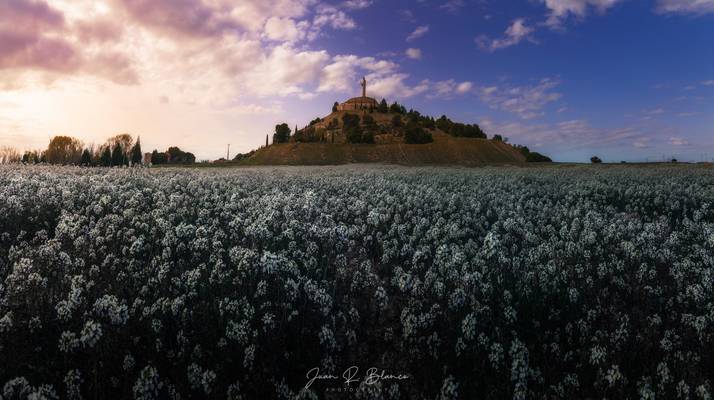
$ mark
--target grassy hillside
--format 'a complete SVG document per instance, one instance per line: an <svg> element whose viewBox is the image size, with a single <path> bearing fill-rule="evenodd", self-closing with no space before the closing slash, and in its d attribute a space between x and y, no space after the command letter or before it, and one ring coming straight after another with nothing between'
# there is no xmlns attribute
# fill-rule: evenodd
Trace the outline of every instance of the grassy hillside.
<svg viewBox="0 0 714 400"><path fill-rule="evenodd" d="M296 143L275 144L259 150L250 158L243 161L243 165L331 165L355 163L384 163L408 165L427 165L431 164L472 166L473 165L521 163L525 161L524 156L508 144L484 139L463 138L453 137L438 130L432 130L434 143L416 145L400 143L367 145L363 144Z"/></svg>

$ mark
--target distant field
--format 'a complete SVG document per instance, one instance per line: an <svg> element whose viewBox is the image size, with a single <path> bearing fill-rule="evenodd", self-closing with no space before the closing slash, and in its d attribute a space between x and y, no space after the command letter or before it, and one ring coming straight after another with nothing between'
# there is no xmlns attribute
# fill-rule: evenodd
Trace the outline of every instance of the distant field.
<svg viewBox="0 0 714 400"><path fill-rule="evenodd" d="M714 363L714 171L710 166L592 166L572 165L465 168L356 165L323 167L276 167L220 169L121 169L0 166L0 361L0 385L4 398L197 398L234 399L283 398L485 399L686 398L710 398ZM308 386L307 374L314 368L341 377L350 366L358 367L357 380L346 387L343 380L322 380ZM371 366L406 379L380 379L372 385L362 378ZM333 390L348 387L350 393L336 395Z"/></svg>

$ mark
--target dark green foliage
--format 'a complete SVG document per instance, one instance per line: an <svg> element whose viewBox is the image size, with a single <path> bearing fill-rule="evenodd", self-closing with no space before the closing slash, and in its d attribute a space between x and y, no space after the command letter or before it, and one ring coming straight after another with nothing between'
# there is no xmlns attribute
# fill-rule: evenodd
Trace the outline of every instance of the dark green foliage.
<svg viewBox="0 0 714 400"><path fill-rule="evenodd" d="M166 164L168 159L165 153L160 153L156 150L152 151L151 162L154 165L159 165Z"/></svg>
<svg viewBox="0 0 714 400"><path fill-rule="evenodd" d="M550 158L540 153L531 151L527 146L515 145L514 148L518 150L526 158L526 162L553 162Z"/></svg>
<svg viewBox="0 0 714 400"><path fill-rule="evenodd" d="M234 156L233 161L241 161L245 159L252 157L255 153L257 151L253 150L247 153L239 153Z"/></svg>
<svg viewBox="0 0 714 400"><path fill-rule="evenodd" d="M377 110L380 113L385 113L389 112L389 107L385 99L383 98L379 104Z"/></svg>
<svg viewBox="0 0 714 400"><path fill-rule="evenodd" d="M80 161L80 165L85 166L91 166L92 164L92 157L90 152L88 149L84 149L82 153Z"/></svg>
<svg viewBox="0 0 714 400"><path fill-rule="evenodd" d="M126 158L124 152L124 148L123 150L122 146L118 143L117 142L112 150L111 157L111 166L121 166L125 164L125 160Z"/></svg>
<svg viewBox="0 0 714 400"><path fill-rule="evenodd" d="M433 138L431 133L420 127L416 122L410 121L407 125L404 132L405 136L405 140L407 144L423 144L433 142Z"/></svg>
<svg viewBox="0 0 714 400"><path fill-rule="evenodd" d="M390 106L389 111L390 112L392 113L403 114L401 115L406 114L406 110L404 106L401 105L396 102L395 102Z"/></svg>
<svg viewBox="0 0 714 400"><path fill-rule="evenodd" d="M27 151L23 154L22 161L23 163L32 164L40 163L44 152L34 151Z"/></svg>
<svg viewBox="0 0 714 400"><path fill-rule="evenodd" d="M364 115L362 118L362 125L365 129L370 130L376 130L377 125L374 119L371 115Z"/></svg>
<svg viewBox="0 0 714 400"><path fill-rule="evenodd" d="M343 116L343 131L345 134L348 143L361 143L374 144L374 121L372 117L368 115L365 116L363 120L369 122L365 129L360 125L360 117L357 115L348 113Z"/></svg>
<svg viewBox="0 0 714 400"><path fill-rule="evenodd" d="M345 132L346 138L348 143L362 143L362 129L358 126L348 126L350 127L345 127Z"/></svg>
<svg viewBox="0 0 714 400"><path fill-rule="evenodd" d="M332 111L333 113L338 111L338 108L339 104L340 103L336 102L333 104Z"/></svg>
<svg viewBox="0 0 714 400"><path fill-rule="evenodd" d="M132 165L141 165L143 156L141 148L140 140L138 137L136 142L132 148L130 156Z"/></svg>
<svg viewBox="0 0 714 400"><path fill-rule="evenodd" d="M452 121L446 116L442 115L434 124L437 128L450 135L457 137L484 138L483 139L487 138L485 132L476 124L470 124L456 123Z"/></svg>
<svg viewBox="0 0 714 400"><path fill-rule="evenodd" d="M422 117L420 120L420 124L425 128L430 129L434 129L436 126L433 117Z"/></svg>
<svg viewBox="0 0 714 400"><path fill-rule="evenodd" d="M493 141L502 142L504 141L502 136L499 134L495 134L492 139Z"/></svg>
<svg viewBox="0 0 714 400"><path fill-rule="evenodd" d="M112 162L112 155L109 146L104 146L100 157L99 164L104 167L108 167L111 166Z"/></svg>
<svg viewBox="0 0 714 400"><path fill-rule="evenodd" d="M185 152L181 150L177 147L169 147L166 154L168 159L167 162L170 164L191 164L195 163L195 156L189 152Z"/></svg>
<svg viewBox="0 0 714 400"><path fill-rule="evenodd" d="M275 130L273 137L273 143L275 144L288 142L291 133L291 129L289 127L286 123L281 123L283 124L276 125Z"/></svg>
<svg viewBox="0 0 714 400"><path fill-rule="evenodd" d="M403 127L403 123L402 118L400 115L393 115L391 123L393 128L397 129Z"/></svg>
<svg viewBox="0 0 714 400"><path fill-rule="evenodd" d="M594 164L598 164L602 163L602 161L598 156L594 156L589 160Z"/></svg>
<svg viewBox="0 0 714 400"><path fill-rule="evenodd" d="M322 119L318 117L318 118L313 119L315 120L310 121L309 126L312 126L318 123L322 122ZM296 130L297 132L297 129Z"/></svg>
<svg viewBox="0 0 714 400"><path fill-rule="evenodd" d="M343 115L342 119L343 123L343 126L345 129L353 127L359 127L360 123L360 117L357 115L348 113Z"/></svg>
<svg viewBox="0 0 714 400"><path fill-rule="evenodd" d="M317 130L314 126L309 126L301 130L296 132L292 139L296 142L319 142L323 140L324 129Z"/></svg>

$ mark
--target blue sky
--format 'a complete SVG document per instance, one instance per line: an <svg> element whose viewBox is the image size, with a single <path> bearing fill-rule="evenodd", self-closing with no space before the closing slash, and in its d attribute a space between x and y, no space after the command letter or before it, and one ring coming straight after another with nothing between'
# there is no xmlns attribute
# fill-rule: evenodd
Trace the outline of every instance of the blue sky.
<svg viewBox="0 0 714 400"><path fill-rule="evenodd" d="M260 145L278 121L302 126L315 117L327 114L332 103L358 95L360 77L367 75L370 93L435 116L446 114L455 120L480 124L489 135L500 134L561 161L587 161L594 153L607 161L652 161L670 157L692 161L714 158L714 0L532 0L516 1L470 0L351 0L331 1L309 0L6 0L0 8L0 62L0 144L26 149L43 147L53 134L72 134L88 144L100 144L108 136L125 131L140 136L148 149L179 145L208 160L220 157L229 142L235 151L247 151Z"/></svg>
<svg viewBox="0 0 714 400"><path fill-rule="evenodd" d="M562 18L557 26L544 26L552 12L544 3L530 1L496 2L474 1L452 2L454 10L446 10L443 1L379 2L353 16L363 28L356 31L339 32L324 38L324 46L332 51L365 54L403 53L407 47L421 50L421 58L413 61L401 54L400 64L410 75L412 85L421 79L469 81L474 83L474 92L448 99L419 96L402 100L409 106L434 115L446 113L461 121L481 123L487 131L510 137L512 141L529 145L564 161L583 161L596 153L609 160L653 160L671 156L693 160L714 156L714 86L710 82L714 73L714 2L701 9L682 9L677 12L660 11L655 1L621 1L603 10L591 5L583 15L572 13ZM519 18L532 33L499 49L486 48L490 42L508 37L504 32ZM501 104L513 99L522 100L533 109L524 113ZM497 86L499 91L521 89L516 95L483 96L483 89ZM405 40L419 26L428 26L428 32L416 40ZM530 90L532 95L555 95L548 99L520 97ZM487 43L479 47L475 39L480 37ZM550 80L552 85L540 85L544 79Z"/></svg>

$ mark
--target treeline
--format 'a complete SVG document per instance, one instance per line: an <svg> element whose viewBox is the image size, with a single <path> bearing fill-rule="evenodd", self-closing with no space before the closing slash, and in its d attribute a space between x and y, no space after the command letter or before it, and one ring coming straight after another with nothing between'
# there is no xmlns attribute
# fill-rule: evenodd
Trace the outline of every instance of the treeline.
<svg viewBox="0 0 714 400"><path fill-rule="evenodd" d="M26 151L22 157L22 162L28 164L45 163L57 165L102 166L103 167L141 165L143 156L139 137L135 142L130 134L120 134L110 138L103 145L97 146L93 145L85 146L81 140L70 136L56 136L51 139L47 149L43 150Z"/></svg>
<svg viewBox="0 0 714 400"><path fill-rule="evenodd" d="M526 162L552 162L552 159L540 153L531 151L527 146L516 145L513 147L522 153L526 159Z"/></svg>
<svg viewBox="0 0 714 400"><path fill-rule="evenodd" d="M482 130L478 124L466 124L454 122L444 115L442 115L435 123L437 128L450 135L457 137L465 137L486 139L487 137L486 133Z"/></svg>
<svg viewBox="0 0 714 400"><path fill-rule="evenodd" d="M195 155L189 152L183 152L180 148L176 147L169 147L166 152L159 152L155 149L151 154L150 161L152 165L175 164L195 164Z"/></svg>
<svg viewBox="0 0 714 400"><path fill-rule="evenodd" d="M434 142L432 131L437 129L453 137L460 137L482 139L488 139L486 132L477 124L466 124L453 121L445 115L435 119L412 109L407 111L406 107L396 102L390 105L383 98L376 107L371 107L360 112L354 113L346 112L340 118L332 117L326 125L324 120L318 117L312 120L307 127L299 130L296 125L294 132L286 123L276 124L273 140L274 144L293 142L317 142L334 143L336 134L342 133L349 144L375 144L375 135L390 134L403 137L406 144L424 144ZM553 162L550 158L537 152L533 152L526 146L514 145L514 148L523 154L527 162ZM491 141L508 143L508 139L499 134L493 134ZM377 123L374 113L391 114L387 118L379 117L381 123ZM331 111L337 112L339 103L335 102Z"/></svg>
<svg viewBox="0 0 714 400"><path fill-rule="evenodd" d="M33 164L44 163L58 165L75 165L89 167L105 167L138 166L146 165L150 163L155 165L166 164L190 164L195 163L195 156L191 153L185 152L176 147L171 147L165 152L159 152L155 150L151 153L151 157L144 157L139 136L135 141L130 134L120 134L110 138L103 144L99 146L91 145L85 146L81 140L70 136L56 136L51 139L47 149L27 151L17 160L26 164Z"/></svg>

